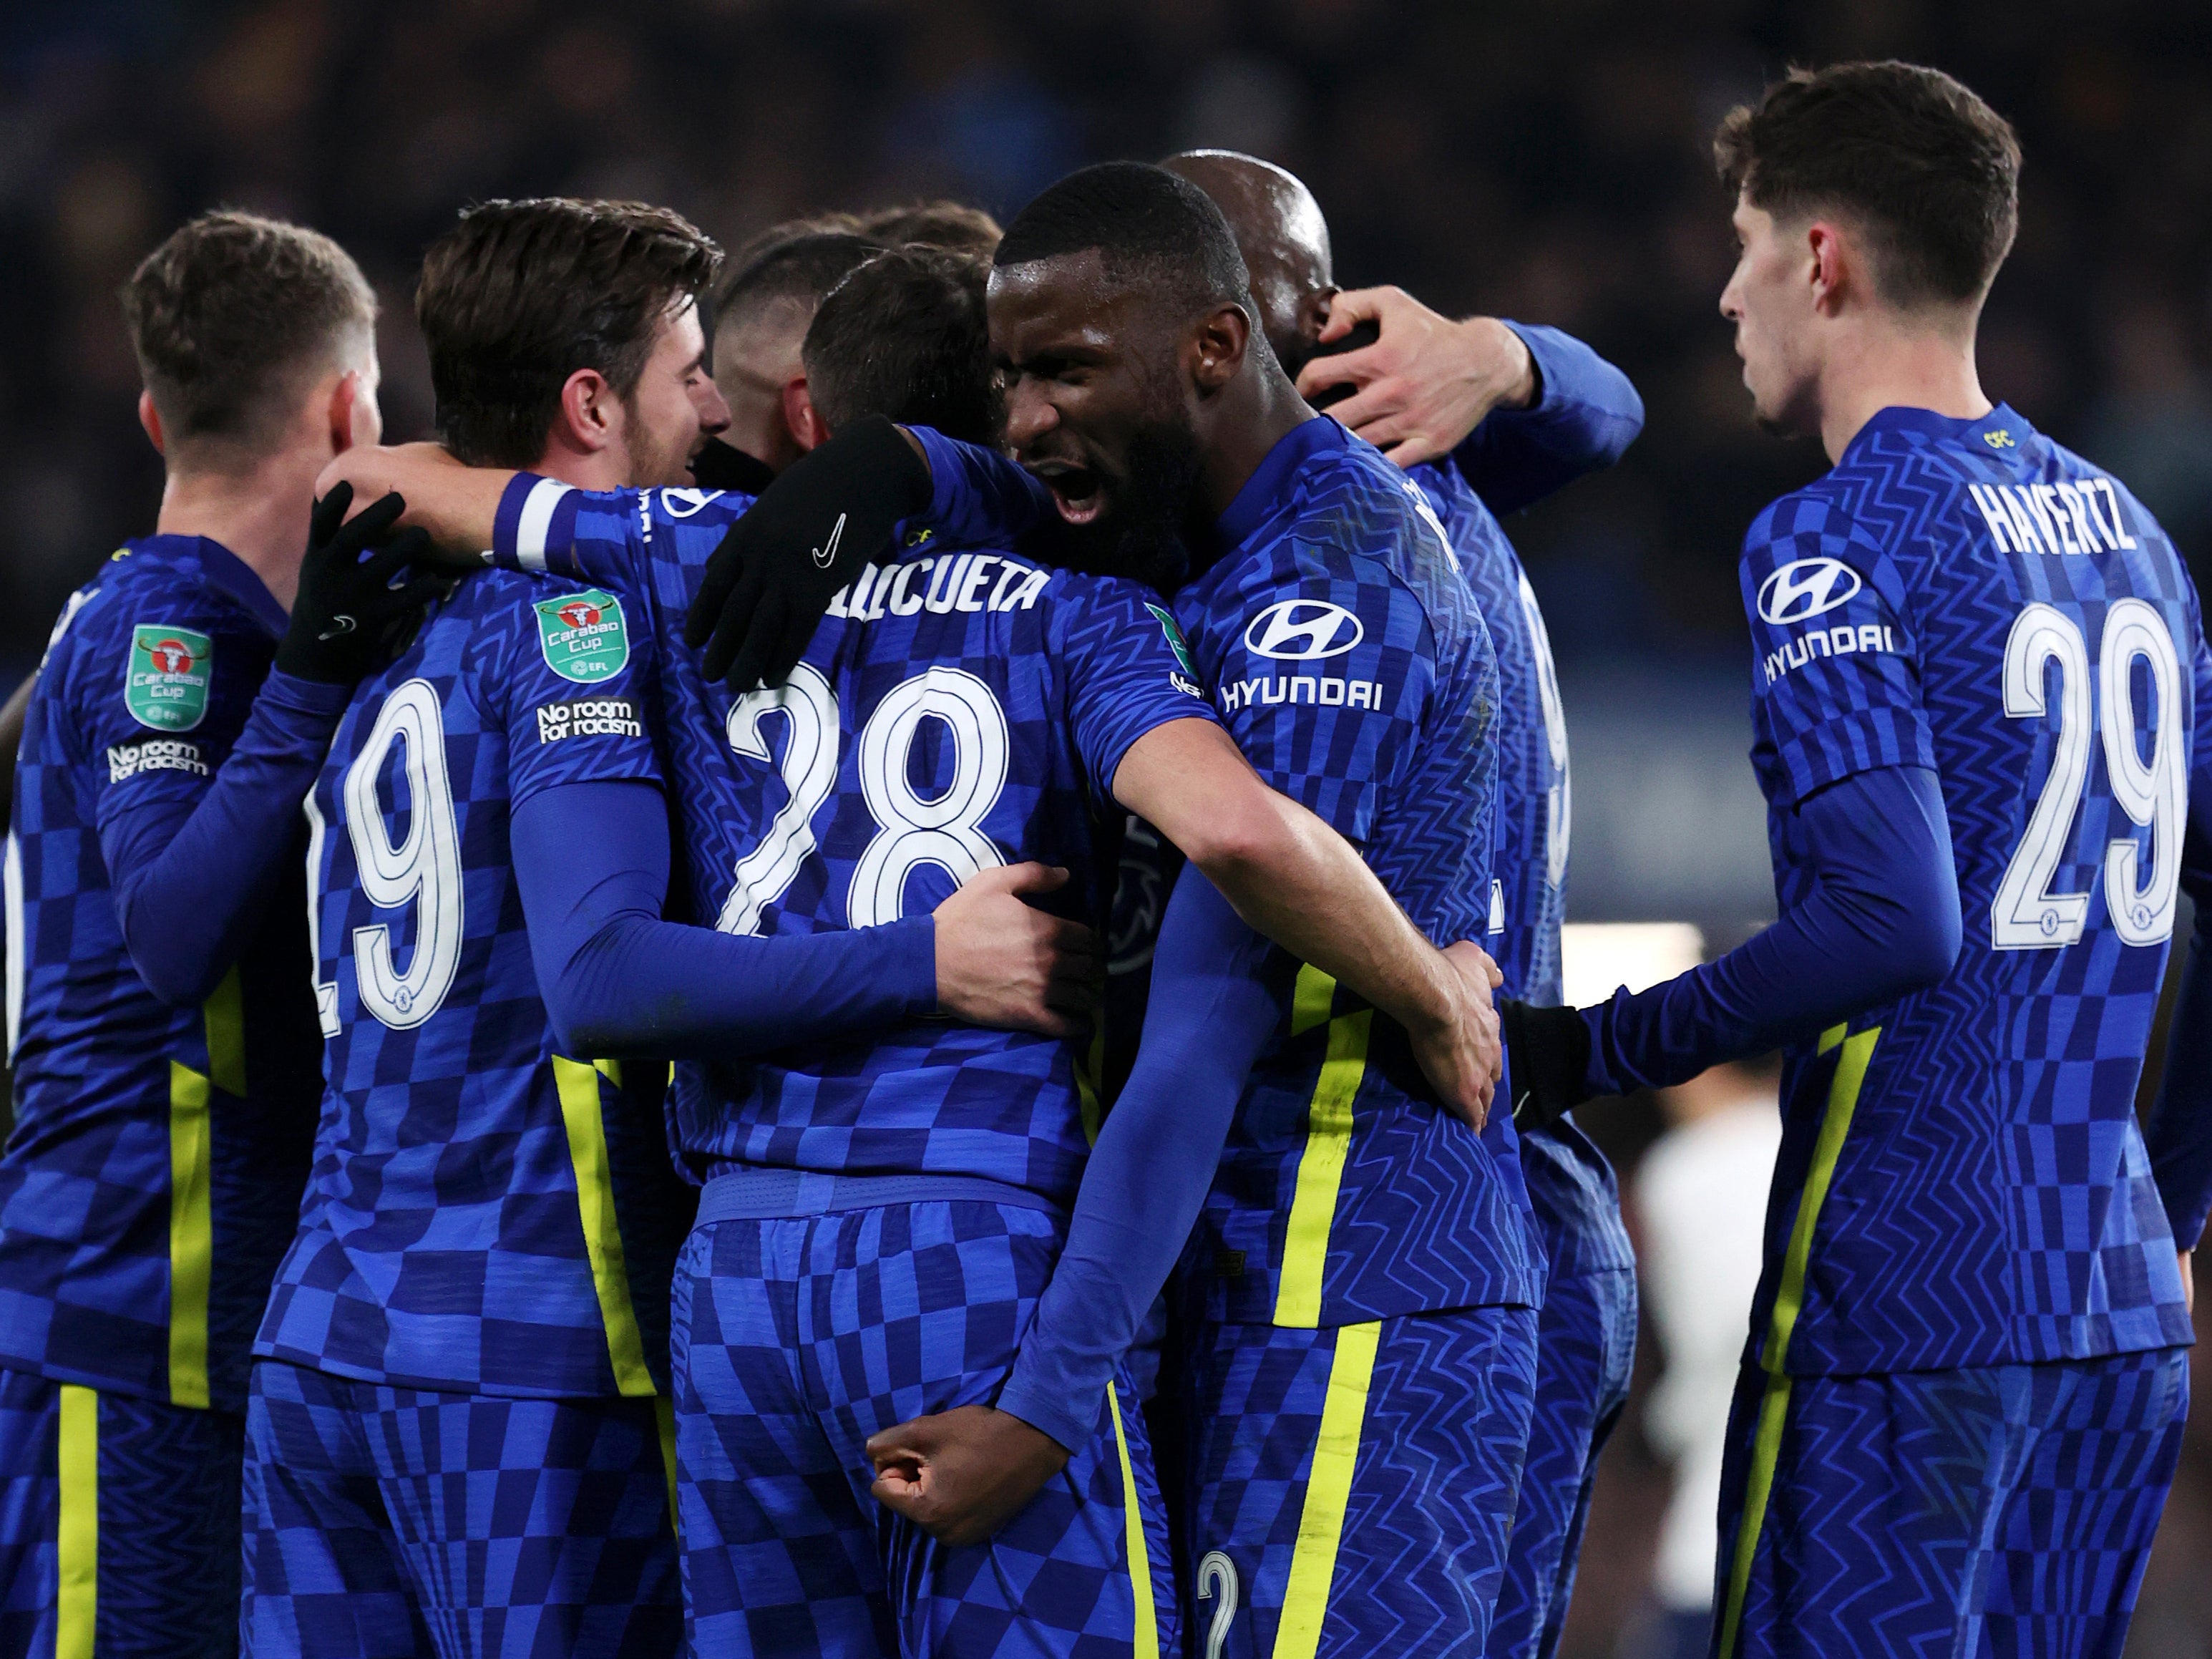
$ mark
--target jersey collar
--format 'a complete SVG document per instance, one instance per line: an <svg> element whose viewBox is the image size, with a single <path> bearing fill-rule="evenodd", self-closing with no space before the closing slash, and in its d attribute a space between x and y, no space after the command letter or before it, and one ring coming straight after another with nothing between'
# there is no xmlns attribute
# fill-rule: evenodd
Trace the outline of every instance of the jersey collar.
<svg viewBox="0 0 2212 1659"><path fill-rule="evenodd" d="M1844 462L1851 460L1861 445L1881 434L1916 433L1937 442L1987 450L1996 456L2024 447L2036 434L2028 422L2008 404L1999 403L1986 415L1975 420L1954 419L1923 408L1892 405L1875 413L1854 436L1844 454Z"/></svg>
<svg viewBox="0 0 2212 1659"><path fill-rule="evenodd" d="M1290 490L1299 470L1316 454L1345 448L1352 441L1349 434L1330 416L1320 414L1292 428L1273 447L1216 522L1224 543L1231 547L1242 543L1262 525Z"/></svg>
<svg viewBox="0 0 2212 1659"><path fill-rule="evenodd" d="M131 544L137 553L185 564L196 563L207 580L252 615L274 637L283 636L289 618L258 575L222 544L204 537L160 533Z"/></svg>

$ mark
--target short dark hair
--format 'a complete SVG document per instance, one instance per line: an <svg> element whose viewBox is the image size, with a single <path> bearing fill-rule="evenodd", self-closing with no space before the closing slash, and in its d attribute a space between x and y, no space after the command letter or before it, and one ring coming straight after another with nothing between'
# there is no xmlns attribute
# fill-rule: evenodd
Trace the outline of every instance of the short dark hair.
<svg viewBox="0 0 2212 1659"><path fill-rule="evenodd" d="M738 262L715 295L714 315L718 326L742 313L750 313L779 300L794 300L813 307L857 267L885 248L885 243L853 229L806 228L773 240L756 242L746 257Z"/></svg>
<svg viewBox="0 0 2212 1659"><path fill-rule="evenodd" d="M1767 88L1756 105L1736 107L1722 121L1713 144L1721 181L1751 204L1777 216L1827 210L1858 217L1872 239L1877 289L1899 308L1976 301L1987 289L2016 234L2020 149L2011 125L1962 83L1932 68L1887 61L1840 64L1816 70L1796 69Z"/></svg>
<svg viewBox="0 0 2212 1659"><path fill-rule="evenodd" d="M1079 169L1052 185L1024 207L1007 228L993 260L999 270L1097 249L1112 281L1158 283L1194 307L1224 302L1250 305L1249 274L1232 231L1218 204L1199 187L1156 165L1118 161Z"/></svg>
<svg viewBox="0 0 2212 1659"><path fill-rule="evenodd" d="M1004 233L994 216L981 209L941 198L876 210L859 216L861 231L890 247L914 242L987 260L993 255Z"/></svg>
<svg viewBox="0 0 2212 1659"><path fill-rule="evenodd" d="M673 305L704 292L716 274L722 256L717 243L673 211L638 203L543 198L489 201L472 207L427 252L415 306L428 348L439 434L459 458L472 465L527 467L538 462L557 412L562 386L579 369L595 368L624 399L635 391L659 326Z"/></svg>
<svg viewBox="0 0 2212 1659"><path fill-rule="evenodd" d="M801 346L811 399L833 432L871 415L933 428L949 436L986 447L998 442L1005 423L1002 392L989 356L985 296L988 273L980 260L915 244L880 253L855 270L823 301Z"/></svg>
<svg viewBox="0 0 2212 1659"><path fill-rule="evenodd" d="M121 290L121 301L144 384L153 398L171 452L204 439L267 443L288 413L281 405L305 375L337 366L346 349L371 343L377 309L375 295L352 258L330 238L308 228L226 209L202 215L177 230L146 257Z"/></svg>

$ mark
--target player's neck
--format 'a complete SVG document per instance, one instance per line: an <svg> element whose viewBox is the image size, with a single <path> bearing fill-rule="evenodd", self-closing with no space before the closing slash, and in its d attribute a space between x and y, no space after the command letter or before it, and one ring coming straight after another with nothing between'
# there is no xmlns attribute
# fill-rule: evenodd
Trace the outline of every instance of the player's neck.
<svg viewBox="0 0 2212 1659"><path fill-rule="evenodd" d="M1315 416L1315 411L1300 398L1286 375L1271 361L1243 376L1223 395L1227 401L1205 446L1201 489L1207 513L1215 518L1225 511L1279 440Z"/></svg>
<svg viewBox="0 0 2212 1659"><path fill-rule="evenodd" d="M1931 329L1908 329L1869 319L1831 351L1820 386L1820 436L1831 462L1838 461L1854 437L1872 416L1889 406L1923 409L1948 418L1973 421L1989 413L1994 405L1982 390L1976 368L1973 338Z"/></svg>
<svg viewBox="0 0 2212 1659"><path fill-rule="evenodd" d="M156 528L159 534L203 537L220 544L259 577L274 599L289 611L296 592L300 567L305 550L316 477L329 459L328 451L297 445L236 471L171 468L166 480Z"/></svg>
<svg viewBox="0 0 2212 1659"><path fill-rule="evenodd" d="M556 439L550 441L538 462L529 471L586 491L609 491L626 488L632 483L627 451L612 446L589 452L563 444Z"/></svg>

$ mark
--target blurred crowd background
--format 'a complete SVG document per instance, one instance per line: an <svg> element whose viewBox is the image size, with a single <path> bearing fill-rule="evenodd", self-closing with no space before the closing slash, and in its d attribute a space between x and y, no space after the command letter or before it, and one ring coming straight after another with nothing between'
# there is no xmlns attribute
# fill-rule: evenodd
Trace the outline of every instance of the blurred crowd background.
<svg viewBox="0 0 2212 1659"><path fill-rule="evenodd" d="M114 295L132 264L185 216L220 203L275 212L325 229L354 252L382 294L387 432L424 436L433 412L410 301L419 252L470 199L553 192L640 198L678 207L731 246L783 216L944 192L1006 213L1071 165L1206 143L1251 150L1301 173L1330 216L1343 283L1398 283L1440 308L1551 322L1582 334L1631 373L1648 404L1647 430L1622 465L1508 525L1528 559L1560 659L1576 753L1575 920L1692 920L1719 945L1771 914L1763 830L1747 767L1744 630L1733 571L1741 531L1762 503L1821 469L1818 451L1757 433L1715 302L1734 251L1707 148L1717 117L1791 62L1903 55L1958 73L2019 125L2027 153L2020 242L1997 283L1982 337L1984 385L2041 428L2119 472L2163 520L2204 581L2212 561L2212 33L2191 0L1556 0L1547 5L1365 0L665 0L618 8L521 0L6 0L0 33L0 683L27 672L63 599L120 538L150 528L161 475L133 416L138 382ZM1605 1464L1566 1654L1632 1656L1656 1651L1653 1553L1680 1441L1646 1405L1667 1359L1648 1324L1636 1403ZM2212 1413L2201 1408L2130 1654L2212 1656L2203 1566L2212 1550ZM1698 1102L1641 1103L1601 1124L1634 1183L1646 1146L1705 1114Z"/></svg>

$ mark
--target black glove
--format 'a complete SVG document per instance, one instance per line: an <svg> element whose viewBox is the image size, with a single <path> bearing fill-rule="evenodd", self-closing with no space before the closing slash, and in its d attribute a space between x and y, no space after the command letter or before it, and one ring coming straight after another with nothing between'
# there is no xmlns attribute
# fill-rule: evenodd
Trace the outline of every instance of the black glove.
<svg viewBox="0 0 2212 1659"><path fill-rule="evenodd" d="M782 685L803 654L833 595L871 561L884 560L893 548L896 524L926 509L933 495L930 470L900 429L883 416L872 416L848 428L792 465L730 530L706 566L702 584L689 613L685 638L694 649L705 646L702 666L708 678L722 678L740 695L761 685Z"/></svg>
<svg viewBox="0 0 2212 1659"><path fill-rule="evenodd" d="M351 484L341 482L316 503L288 629L276 652L275 667L301 678L337 684L354 684L383 661L393 626L410 618L450 585L446 576L424 576L395 587L394 580L429 552L428 535L418 528L392 535L392 526L405 508L398 493L389 493L349 521L345 516L353 497Z"/></svg>
<svg viewBox="0 0 2212 1659"><path fill-rule="evenodd" d="M766 463L717 439L708 441L689 463L696 484L702 489L741 492L757 496L764 493L777 476Z"/></svg>
<svg viewBox="0 0 2212 1659"><path fill-rule="evenodd" d="M1515 1126L1522 1133L1546 1127L1592 1097L1586 1079L1591 1048L1589 1030L1577 1010L1569 1007L1536 1006L1510 1000L1500 1004L1500 1018L1508 1059Z"/></svg>

